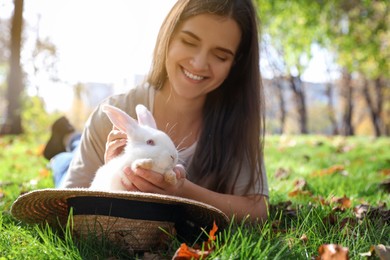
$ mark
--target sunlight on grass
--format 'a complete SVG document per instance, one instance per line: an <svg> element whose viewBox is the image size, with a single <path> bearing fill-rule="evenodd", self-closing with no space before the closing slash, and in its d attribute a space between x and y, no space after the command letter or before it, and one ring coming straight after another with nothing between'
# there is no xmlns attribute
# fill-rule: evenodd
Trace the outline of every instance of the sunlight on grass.
<svg viewBox="0 0 390 260"><path fill-rule="evenodd" d="M266 136L265 157L270 193L271 210L268 221L262 225L251 225L247 223L231 223L230 227L217 234L214 250L209 258L230 259L307 259L317 256L319 246L326 243L337 243L349 248L350 258L358 258L360 253L367 252L371 245L390 244L390 229L388 216L389 194L381 183L389 178L390 164L390 138L375 139L367 137L285 136ZM9 210L14 200L22 193L41 188L53 187L50 171L47 168L47 161L41 156L42 146L37 140L43 140L32 136L21 136L17 137L0 137L0 208L0 259L81 259L116 258L127 257L137 259L137 255L125 249L116 247L104 241L91 238L75 239L68 225L61 233L48 227L28 226L13 219L9 214ZM353 208L363 204L369 205L374 209L371 213L359 218ZM181 242L175 240L167 252L152 252L160 257L171 258ZM345 200L345 205L340 202Z"/></svg>

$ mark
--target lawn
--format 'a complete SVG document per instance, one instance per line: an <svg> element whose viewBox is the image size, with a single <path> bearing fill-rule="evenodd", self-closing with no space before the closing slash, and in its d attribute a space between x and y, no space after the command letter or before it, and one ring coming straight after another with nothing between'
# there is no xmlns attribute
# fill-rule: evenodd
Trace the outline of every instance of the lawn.
<svg viewBox="0 0 390 260"><path fill-rule="evenodd" d="M270 212L268 221L262 225L253 226L246 223L231 223L231 227L217 234L209 259L310 259L319 256L319 249L326 250L330 248L327 244L336 244L348 251L350 259L365 259L364 254L380 254L380 245L390 246L389 180L390 172L390 138L307 136L266 136L265 157L270 193ZM47 162L41 155L45 136L0 137L0 210L0 259L100 259L143 258L128 251L111 246L100 241L76 241L68 234L56 234L51 228L26 225L12 218L9 213L13 201L22 193L35 189L52 187L51 173L46 166ZM147 256L155 256L159 259L170 259L181 244L175 240L167 252L152 252Z"/></svg>

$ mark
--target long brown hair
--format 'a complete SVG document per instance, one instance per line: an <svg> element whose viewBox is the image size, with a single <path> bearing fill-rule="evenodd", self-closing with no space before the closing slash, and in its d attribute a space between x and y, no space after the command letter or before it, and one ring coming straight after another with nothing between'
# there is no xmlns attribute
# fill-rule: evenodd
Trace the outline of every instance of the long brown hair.
<svg viewBox="0 0 390 260"><path fill-rule="evenodd" d="M234 63L228 76L219 88L208 94L203 111L203 127L192 162L187 170L191 180L214 191L226 193L233 193L242 166L247 163L252 174L246 189L247 193L252 185L262 176L263 166L264 114L264 99L259 66L259 41L258 22L255 8L252 0L178 0L166 18L160 30L157 40L151 69L146 81L158 89L162 87L167 78L165 63L170 40L181 23L191 17L201 14L208 13L231 18L236 21L240 28L242 34L240 43Z"/></svg>

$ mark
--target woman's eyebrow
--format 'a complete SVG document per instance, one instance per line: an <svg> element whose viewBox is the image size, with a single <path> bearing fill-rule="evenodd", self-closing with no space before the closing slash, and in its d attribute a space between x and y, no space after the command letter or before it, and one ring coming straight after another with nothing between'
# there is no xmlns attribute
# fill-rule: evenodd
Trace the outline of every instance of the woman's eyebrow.
<svg viewBox="0 0 390 260"><path fill-rule="evenodd" d="M181 32L199 41L201 41L201 39L195 34L189 31L185 30L181 31ZM235 56L235 53L231 50L227 48L219 47L215 48L217 49L233 56Z"/></svg>

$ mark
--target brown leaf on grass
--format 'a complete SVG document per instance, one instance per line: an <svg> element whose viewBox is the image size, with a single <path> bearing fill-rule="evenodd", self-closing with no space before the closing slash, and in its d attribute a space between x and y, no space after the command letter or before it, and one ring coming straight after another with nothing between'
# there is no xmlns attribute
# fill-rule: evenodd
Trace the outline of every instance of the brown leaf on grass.
<svg viewBox="0 0 390 260"><path fill-rule="evenodd" d="M300 239L305 245L308 241L308 238L306 234L303 234L300 238Z"/></svg>
<svg viewBox="0 0 390 260"><path fill-rule="evenodd" d="M336 203L338 205L332 209L334 210L332 211L345 211L347 209L351 208L352 204L351 200L347 197L344 195L345 196L341 198L337 197L333 197L331 200L332 203Z"/></svg>
<svg viewBox="0 0 390 260"><path fill-rule="evenodd" d="M364 253L360 253L360 256L365 257L375 257L375 256L379 257L380 260L386 260L390 259L390 246L387 246L380 244L381 245L371 246L369 251Z"/></svg>
<svg viewBox="0 0 390 260"><path fill-rule="evenodd" d="M302 179L299 179L295 181L293 185L294 185L294 190L288 193L289 198L290 197L305 196L310 196L312 195L311 191L308 190L308 188L306 180Z"/></svg>
<svg viewBox="0 0 390 260"><path fill-rule="evenodd" d="M386 204L384 204L378 207L373 207L369 205L363 204L355 207L354 207L353 211L354 211L356 217L360 220L364 218L367 218L373 221L377 221L378 220L383 222L384 223L390 224L390 210L386 209Z"/></svg>
<svg viewBox="0 0 390 260"><path fill-rule="evenodd" d="M379 172L383 175L386 176L390 176L390 169L383 169Z"/></svg>
<svg viewBox="0 0 390 260"><path fill-rule="evenodd" d="M295 183L293 184L295 188L296 189L303 190L307 188L307 183L305 179L299 179L293 182Z"/></svg>
<svg viewBox="0 0 390 260"><path fill-rule="evenodd" d="M338 173L342 173L345 169L346 168L342 165L334 165L328 168L324 169L323 169L316 171L311 174L313 176L321 176L332 175Z"/></svg>
<svg viewBox="0 0 390 260"><path fill-rule="evenodd" d="M282 168L278 168L275 173L275 178L279 180L287 179L289 177L290 173L287 169L280 167Z"/></svg>
<svg viewBox="0 0 390 260"><path fill-rule="evenodd" d="M184 243L182 243L175 253L175 254L172 259L173 260L178 260L199 259L206 259L214 250L213 242L216 238L215 234L218 229L218 228L215 222L214 221L212 230L209 233L209 238L207 242L204 242L201 248L193 248L188 246Z"/></svg>
<svg viewBox="0 0 390 260"><path fill-rule="evenodd" d="M313 196L312 198L314 202L318 202L323 206L331 204L321 196Z"/></svg>
<svg viewBox="0 0 390 260"><path fill-rule="evenodd" d="M323 244L318 248L319 256L315 259L320 260L349 260L349 255L348 257L349 252L348 248L335 244Z"/></svg>

